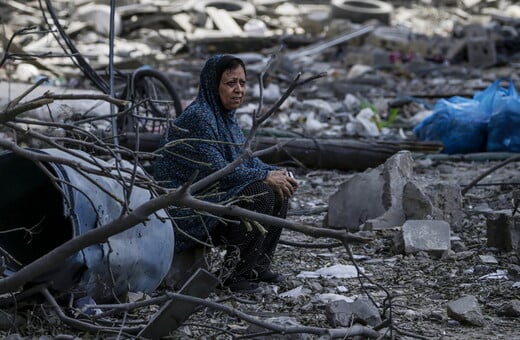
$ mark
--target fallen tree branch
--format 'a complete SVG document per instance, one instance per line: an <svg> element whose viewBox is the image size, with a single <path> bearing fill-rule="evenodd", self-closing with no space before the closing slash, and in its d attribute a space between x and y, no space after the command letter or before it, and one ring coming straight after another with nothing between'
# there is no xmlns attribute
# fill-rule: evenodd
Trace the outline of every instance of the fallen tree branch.
<svg viewBox="0 0 520 340"><path fill-rule="evenodd" d="M51 305L54 309L62 322L74 328L85 331L90 332L99 333L97 332L111 333L115 333L117 334L124 331L125 335L136 334L141 330L141 327L126 328L118 327L111 327L99 326L79 320L73 318L66 315L58 304L54 298L50 293L47 288L42 288L40 291L41 293Z"/></svg>
<svg viewBox="0 0 520 340"><path fill-rule="evenodd" d="M472 181L464 188L461 191L462 195L464 195L479 182L484 178L495 171L501 168L510 163L515 162L520 160L520 155L516 155L518 156L513 156L503 161L491 168L484 172Z"/></svg>
<svg viewBox="0 0 520 340"><path fill-rule="evenodd" d="M345 338L355 336L364 336L370 338L378 338L381 334L371 328L365 326L357 325L347 328L340 328L332 329L316 327L302 326L285 326L271 323L264 321L231 307L215 302L192 296L170 292L167 292L163 295L154 299L128 304L116 304L86 305L87 308L111 309L128 310L132 308L147 306L160 302L164 302L168 300L175 300L195 303L199 305L207 307L211 309L224 312L229 315L236 317L247 322L277 333L285 335L290 334L311 334L323 336L329 336L332 338Z"/></svg>
<svg viewBox="0 0 520 340"><path fill-rule="evenodd" d="M344 245L340 242L328 243L315 243L295 242L283 239L279 239L279 244L282 244L294 247L302 248L317 249L327 249L341 247Z"/></svg>

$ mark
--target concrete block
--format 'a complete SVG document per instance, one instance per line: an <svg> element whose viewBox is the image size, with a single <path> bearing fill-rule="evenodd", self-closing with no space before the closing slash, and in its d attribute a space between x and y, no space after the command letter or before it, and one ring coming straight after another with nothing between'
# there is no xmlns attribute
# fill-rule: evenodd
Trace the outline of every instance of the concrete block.
<svg viewBox="0 0 520 340"><path fill-rule="evenodd" d="M468 60L469 64L476 67L485 67L495 65L497 61L495 42L485 35L484 37L479 37L471 38L466 41L467 48Z"/></svg>
<svg viewBox="0 0 520 340"><path fill-rule="evenodd" d="M486 214L487 236L487 245L490 247L494 247L502 251L508 252L513 250L520 251L520 215L511 216L509 209L504 211L491 212Z"/></svg>
<svg viewBox="0 0 520 340"><path fill-rule="evenodd" d="M406 182L411 179L413 171L413 159L409 151L400 151L390 158L383 164L375 168L356 175L340 185L339 189L329 199L329 204L327 220L327 225L333 228L357 231L365 223L364 229L392 227L400 225L405 221L401 203L403 188Z"/></svg>
<svg viewBox="0 0 520 340"><path fill-rule="evenodd" d="M403 191L402 206L406 220L423 220L430 219L447 221L454 230L462 226L463 219L462 200L462 194L459 186L454 184L436 183L420 183L417 181L410 181L404 187Z"/></svg>
<svg viewBox="0 0 520 340"><path fill-rule="evenodd" d="M450 250L450 226L446 221L436 220L408 220L403 224L402 229L405 253L409 254L413 254L423 250L433 256L441 256L446 251Z"/></svg>

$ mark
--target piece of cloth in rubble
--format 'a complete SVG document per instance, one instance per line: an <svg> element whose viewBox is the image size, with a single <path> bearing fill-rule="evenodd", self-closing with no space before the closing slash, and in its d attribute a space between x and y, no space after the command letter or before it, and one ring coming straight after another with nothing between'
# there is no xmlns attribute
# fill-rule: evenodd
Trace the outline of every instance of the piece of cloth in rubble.
<svg viewBox="0 0 520 340"><path fill-rule="evenodd" d="M226 55L216 55L207 60L201 72L199 90L197 97L174 122L175 127L170 127L161 140L160 146L165 147L160 153L161 157L154 163L154 177L163 187L174 188L184 185L198 171L196 180L203 178L227 165L241 155L245 137L236 119L235 110L226 110L221 102L218 90L221 76L224 70L223 66L234 56ZM217 185L196 194L203 195L205 200L212 202L226 202L236 196L243 188L256 181L261 181L265 179L269 171L278 168L267 164L255 157L244 162L218 181ZM197 242L183 234L182 230L198 240L208 241L208 235L213 233L218 223L218 218L196 213L190 209L183 209L174 206L169 210L177 226L175 234L175 253L181 252L195 246Z"/></svg>

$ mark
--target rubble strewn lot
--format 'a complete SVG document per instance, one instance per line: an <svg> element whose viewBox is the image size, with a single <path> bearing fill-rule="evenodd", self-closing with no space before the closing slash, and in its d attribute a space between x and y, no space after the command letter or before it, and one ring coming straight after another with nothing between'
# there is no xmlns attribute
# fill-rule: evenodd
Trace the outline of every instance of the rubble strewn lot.
<svg viewBox="0 0 520 340"><path fill-rule="evenodd" d="M196 95L199 69L211 53L235 53L245 60L248 70L248 98L237 114L244 129L249 129L260 98L258 79L273 53L277 56L264 78L263 107L273 105L299 71L303 77L323 72L327 75L297 89L260 130L262 136L275 141L285 138L299 138L318 146L316 151L302 143L313 161L276 160L293 169L301 186L291 203L288 219L318 227L347 230L372 239L366 244L350 244L351 255L333 239L318 239L284 229L273 268L287 277L280 285L263 285L263 294L236 296L217 289L208 298L262 320L289 327L346 328L356 324L376 328L380 335L402 339L520 339L520 241L518 161L504 162L515 153L484 152L452 155L440 152L442 145L418 141L411 130L431 113L437 100L457 96L470 98L502 77L518 82L520 62L520 6L509 0L438 0L374 2L358 0L353 3L376 6L377 11L354 11L341 1L222 0L218 1L117 1L114 55L115 68L128 73L143 65L150 65L170 78L184 106ZM0 15L4 30L2 37L4 64L0 71L0 103L2 107L44 77L49 78L35 93L101 93L70 60L48 29L37 1L4 0ZM107 1L58 1L51 1L68 34L91 66L103 75L109 63L109 30L110 8ZM200 307L169 337L174 338L198 338L315 339L315 333L276 334L219 310ZM17 312L0 315L0 328L8 339L47 337L94 338L97 334L65 326L51 307L34 295L16 305ZM62 101L24 113L24 117L67 122L78 116L85 118L110 114L110 105L99 100ZM101 315L103 325L143 326L161 308L159 303L146 307ZM42 147L37 141L0 125L0 139L18 142L22 146ZM125 302L138 303L164 294L168 289L165 284L152 294L130 294ZM343 156L323 157L332 143L343 146L352 140ZM82 315L73 307L64 310L70 316L93 320L102 311L93 309ZM34 25L38 28L12 39L9 54L5 50L12 33ZM103 122L81 125L93 131L109 131L108 125ZM476 183L471 182L493 166L498 168ZM7 296L2 302L12 312L12 304Z"/></svg>

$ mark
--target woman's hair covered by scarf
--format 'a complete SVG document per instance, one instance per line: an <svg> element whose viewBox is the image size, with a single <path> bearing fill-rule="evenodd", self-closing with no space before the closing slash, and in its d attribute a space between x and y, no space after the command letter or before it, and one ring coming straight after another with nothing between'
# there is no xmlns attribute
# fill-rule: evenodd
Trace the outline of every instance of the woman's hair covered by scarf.
<svg viewBox="0 0 520 340"><path fill-rule="evenodd" d="M220 112L227 111L222 105L219 95L218 89L222 74L227 70L236 68L238 66L242 66L245 73L246 71L245 65L241 59L231 55L225 55L219 54L213 56L207 60L200 74L200 81L198 97L208 103L214 112Z"/></svg>

